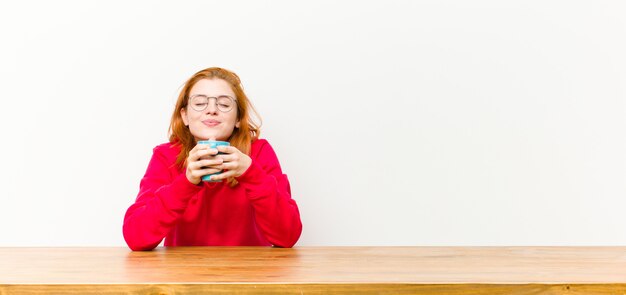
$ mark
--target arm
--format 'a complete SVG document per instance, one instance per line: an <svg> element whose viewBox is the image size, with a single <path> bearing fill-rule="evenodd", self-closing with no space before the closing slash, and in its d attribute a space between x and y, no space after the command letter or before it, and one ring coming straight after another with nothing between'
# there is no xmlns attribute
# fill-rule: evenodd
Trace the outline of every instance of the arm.
<svg viewBox="0 0 626 295"><path fill-rule="evenodd" d="M291 247L296 243L300 236L302 229L302 225L298 208L296 203L291 197L290 186L286 175L282 173L281 168L273 148L267 142L263 142L257 155L252 161L252 165L240 176L236 178L245 189L248 197L252 203L255 211L255 216L257 224L264 235L271 244L282 247Z"/></svg>
<svg viewBox="0 0 626 295"><path fill-rule="evenodd" d="M130 206L124 217L123 234L126 242L132 250L152 250L159 244L181 217L185 211L188 201L203 188L189 182L184 173L173 179L170 176L166 159L162 152L155 148L146 172L140 183L140 191L134 204Z"/></svg>

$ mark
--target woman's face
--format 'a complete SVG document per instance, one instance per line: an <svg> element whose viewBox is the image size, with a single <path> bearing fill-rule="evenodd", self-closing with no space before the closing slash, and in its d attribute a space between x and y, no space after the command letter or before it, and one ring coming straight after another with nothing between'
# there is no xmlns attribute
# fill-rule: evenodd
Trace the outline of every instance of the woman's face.
<svg viewBox="0 0 626 295"><path fill-rule="evenodd" d="M223 112L220 108L224 109L226 104L223 103L218 107L219 102L217 98L221 100L226 96L237 99L229 83L221 79L201 79L190 89L188 106L180 111L183 121L197 141L200 140L207 140L212 138L222 141L227 141L233 132L235 127L239 128L239 123L237 120L237 105L234 101L229 111ZM203 111L196 110L206 107ZM201 99L194 101L193 97Z"/></svg>

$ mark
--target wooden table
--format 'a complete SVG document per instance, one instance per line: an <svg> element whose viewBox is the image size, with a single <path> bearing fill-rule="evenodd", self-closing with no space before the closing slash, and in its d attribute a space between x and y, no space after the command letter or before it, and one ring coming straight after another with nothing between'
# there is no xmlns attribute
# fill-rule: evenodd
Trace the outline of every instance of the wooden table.
<svg viewBox="0 0 626 295"><path fill-rule="evenodd" d="M308 294L370 293L381 294L619 294L626 293L626 247L298 247L291 249L263 247L183 247L161 248L147 252L135 252L121 248L0 248L0 294L85 294L89 293L110 294L128 293L149 294L221 293Z"/></svg>

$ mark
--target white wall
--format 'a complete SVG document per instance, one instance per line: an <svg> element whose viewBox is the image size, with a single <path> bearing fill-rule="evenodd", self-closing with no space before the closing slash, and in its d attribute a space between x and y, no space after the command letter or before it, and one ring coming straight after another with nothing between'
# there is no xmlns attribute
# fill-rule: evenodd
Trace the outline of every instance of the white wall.
<svg viewBox="0 0 626 295"><path fill-rule="evenodd" d="M304 229L299 245L626 245L626 2L617 1L406 1L246 1L161 1L68 1L5 1L0 3L0 126L2 134L0 176L0 246L124 246L121 230L124 211L134 201L153 146L166 141L168 124L177 91L187 77L207 66L221 66L236 71L264 120L262 136L272 143L291 182L293 195L300 207Z"/></svg>

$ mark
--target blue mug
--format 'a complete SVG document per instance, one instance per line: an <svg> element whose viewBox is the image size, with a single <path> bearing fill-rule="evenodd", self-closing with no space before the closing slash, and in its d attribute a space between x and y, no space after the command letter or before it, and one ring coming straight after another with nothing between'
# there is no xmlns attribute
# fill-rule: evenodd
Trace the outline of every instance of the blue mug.
<svg viewBox="0 0 626 295"><path fill-rule="evenodd" d="M230 143L225 141L216 141L206 140L205 140L198 141L198 144L207 144L212 148L217 148L217 146L230 146ZM211 175L217 175L222 173L221 171L216 173L205 175L202 178L203 181L208 182L221 182L221 180L210 180ZM219 154L223 154L225 153L219 152L217 153Z"/></svg>

